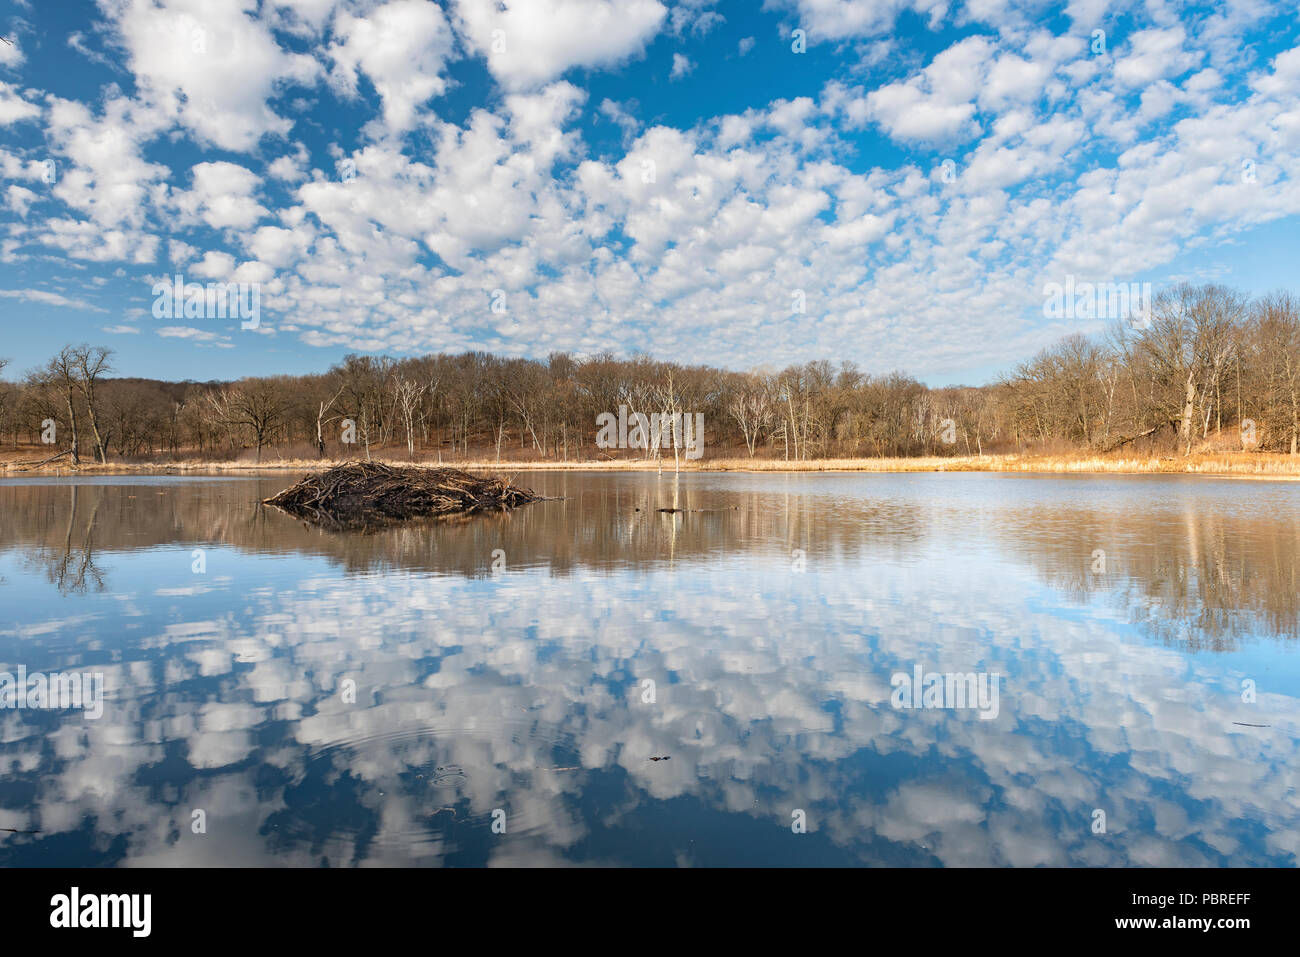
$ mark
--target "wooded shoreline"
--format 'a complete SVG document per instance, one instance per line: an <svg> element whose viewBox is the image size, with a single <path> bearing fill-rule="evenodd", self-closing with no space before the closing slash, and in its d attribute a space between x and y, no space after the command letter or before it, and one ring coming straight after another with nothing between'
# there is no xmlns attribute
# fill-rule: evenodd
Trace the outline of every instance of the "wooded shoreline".
<svg viewBox="0 0 1300 957"><path fill-rule="evenodd" d="M1018 463L1030 455L1042 470L1080 471L1080 460L1102 471L1199 471L1171 459L1238 453L1300 453L1300 299L1284 291L1252 299L1224 287L1180 285L1160 292L1139 322L1116 321L1104 334L1067 337L986 385L930 387L903 373L867 373L849 361L815 360L787 367L741 371L634 356L550 354L544 361L474 353L396 357L352 354L321 374L262 376L204 382L114 378L113 351L103 346L69 345L15 382L0 380L0 437L11 450L36 447L29 461L62 454L73 463L310 460L313 465L355 458L471 464L479 462L581 463L642 457L621 468L660 468L656 459L687 458L687 468L719 468L721 459L748 459L745 469L822 470L835 467L894 471L1004 468L988 461ZM1228 465L1229 472L1294 471L1251 462Z"/></svg>
<svg viewBox="0 0 1300 957"><path fill-rule="evenodd" d="M1184 456L1106 457L1102 456L1007 454L978 456L830 459L794 461L775 459L722 458L681 462L680 472L806 473L814 472L915 473L940 472L970 472L1040 474L1179 474L1275 480L1300 480L1300 457L1281 453L1226 453ZM213 473L317 471L343 464L349 460L267 459L260 461L193 461L114 463L103 464L84 462L74 469L64 461L19 467L10 462L0 462L0 476L13 477L24 475L202 474ZM673 463L635 458L593 461L510 461L476 460L435 462L407 460L399 457L376 456L371 460L385 465L436 469L450 466L472 472L593 471L674 472Z"/></svg>

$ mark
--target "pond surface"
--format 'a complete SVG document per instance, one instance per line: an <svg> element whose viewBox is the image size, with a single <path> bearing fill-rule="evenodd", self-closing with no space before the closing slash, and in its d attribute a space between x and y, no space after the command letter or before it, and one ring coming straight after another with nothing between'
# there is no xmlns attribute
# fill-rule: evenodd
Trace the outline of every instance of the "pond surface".
<svg viewBox="0 0 1300 957"><path fill-rule="evenodd" d="M1173 865L1292 865L1300 851L1300 580L1300 485L1189 477L1071 477L962 474L691 474L522 472L515 481L559 499L515 511L362 533L323 532L258 504L300 476L0 479L0 673L103 678L102 700L0 708L0 828L0 865ZM908 681L935 691L927 674L971 676L985 699L918 695L907 708Z"/></svg>

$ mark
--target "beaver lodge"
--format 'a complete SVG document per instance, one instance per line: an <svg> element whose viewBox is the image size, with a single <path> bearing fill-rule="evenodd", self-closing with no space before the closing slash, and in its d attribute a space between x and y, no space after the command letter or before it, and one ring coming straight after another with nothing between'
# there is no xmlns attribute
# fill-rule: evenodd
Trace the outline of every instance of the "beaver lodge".
<svg viewBox="0 0 1300 957"><path fill-rule="evenodd" d="M376 463L357 462L344 464L309 476L264 502L297 517L332 526L362 526L387 524L416 518L509 509L540 500L531 490L514 487L497 478L479 477L455 468L393 467Z"/></svg>

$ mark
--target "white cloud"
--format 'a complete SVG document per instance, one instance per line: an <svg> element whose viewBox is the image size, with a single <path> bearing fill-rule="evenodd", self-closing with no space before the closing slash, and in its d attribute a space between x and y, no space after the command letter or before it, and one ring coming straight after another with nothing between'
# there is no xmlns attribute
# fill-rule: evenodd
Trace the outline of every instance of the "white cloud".
<svg viewBox="0 0 1300 957"><path fill-rule="evenodd" d="M979 101L982 107L997 109L1011 103L1021 103L1034 100L1040 95L1052 68L1051 64L1041 61L1030 61L1013 54L1006 54L999 57L993 64L979 93Z"/></svg>
<svg viewBox="0 0 1300 957"><path fill-rule="evenodd" d="M935 55L930 65L906 81L896 82L872 91L865 98L865 115L879 124L894 138L907 141L936 142L946 140L965 140L981 131L975 119L975 97L979 95L991 56L992 46L986 38L974 35Z"/></svg>
<svg viewBox="0 0 1300 957"><path fill-rule="evenodd" d="M299 142L294 153L278 157L267 166L267 174L275 179L290 183L298 183L307 177L306 168L309 158L306 148Z"/></svg>
<svg viewBox="0 0 1300 957"><path fill-rule="evenodd" d="M300 258L308 249L313 238L310 230L305 228L292 229L270 226L264 226L256 231L248 243L248 249L260 261L272 267L283 268Z"/></svg>
<svg viewBox="0 0 1300 957"><path fill-rule="evenodd" d="M444 92L448 86L442 71L453 46L451 30L440 8L428 0L393 0L361 17L343 13L336 19L334 29L337 41L329 48L334 67L331 77L335 84L352 95L356 95L358 74L364 74L373 84L381 99L384 124L389 133L400 133L410 129L416 122L418 108L427 100Z"/></svg>
<svg viewBox="0 0 1300 957"><path fill-rule="evenodd" d="M26 188L12 183L5 192L7 206L24 219L32 203L39 199L38 194Z"/></svg>
<svg viewBox="0 0 1300 957"><path fill-rule="evenodd" d="M9 43L0 42L0 67L17 68L26 61L16 36L5 35Z"/></svg>
<svg viewBox="0 0 1300 957"><path fill-rule="evenodd" d="M1271 63L1271 70L1252 78L1252 87L1265 94L1282 94L1289 91L1293 92L1300 81L1300 46L1278 54Z"/></svg>
<svg viewBox="0 0 1300 957"><path fill-rule="evenodd" d="M94 221L56 218L45 222L38 237L40 243L63 250L71 258L103 263L125 262L141 265L154 262L158 246L158 237L133 228L105 228Z"/></svg>
<svg viewBox="0 0 1300 957"><path fill-rule="evenodd" d="M109 311L80 299L71 298L47 290L35 289L0 289L0 298L13 299L86 311L101 312Z"/></svg>
<svg viewBox="0 0 1300 957"><path fill-rule="evenodd" d="M206 330L189 327L168 326L157 328L156 333L161 337L183 339L193 341L197 343L215 345L219 347L230 347L229 337Z"/></svg>
<svg viewBox="0 0 1300 957"><path fill-rule="evenodd" d="M278 13L285 16L285 28L293 32L308 35L319 33L332 13L340 4L341 0L270 0L268 5ZM304 29L294 30L295 24Z"/></svg>
<svg viewBox="0 0 1300 957"><path fill-rule="evenodd" d="M948 11L949 0L780 0L780 5L793 8L795 17L790 29L804 29L810 41L839 40L856 37L871 37L888 33L899 15L906 10L912 10L927 17L932 27L941 23Z"/></svg>
<svg viewBox="0 0 1300 957"><path fill-rule="evenodd" d="M5 126L25 120L34 119L40 116L41 110L37 105L29 102L21 97L15 87L0 80L0 126Z"/></svg>
<svg viewBox="0 0 1300 957"><path fill-rule="evenodd" d="M1117 47L1118 59L1089 54L1086 33L1058 37L1034 24L967 37L903 72L892 72L870 51L818 94L778 99L685 126L655 125L660 91L631 88L590 105L580 84L539 78L636 55L660 28L662 16L633 16L658 4L602 3L574 34L559 29L576 16L562 0L508 7L464 2L450 8L476 50L504 23L507 58L490 64L502 87L452 120L428 108L454 52L443 16L427 1L342 5L332 48L326 39L332 7L303 5L292 29L335 67L334 81L361 92L373 82L380 99L362 136L328 129L314 147L267 142L247 160L205 153L191 171L143 159L193 155L166 144L187 104L169 103L150 85L131 98L110 85L92 107L26 89L20 97L48 114L46 147L0 153L6 207L15 213L0 248L7 264L41 246L79 262L154 264L161 248L171 269L263 283L264 302L303 343L380 351L489 349L508 354L627 351L653 339L655 352L732 365L751 365L754 341L774 363L835 355L852 342L855 356L927 373L997 365L1061 332L1021 317L1040 296L1042 272L1089 271L1120 278L1167 263L1189 244L1300 211L1300 48L1282 53L1258 73L1204 62L1195 25L1143 29ZM871 124L898 141L885 162L849 129ZM790 320L790 289L807 293L809 318ZM1249 189L1238 176L1243 156L1258 161L1259 182ZM330 94L322 90L319 107L303 106L304 123L328 115ZM332 158L354 164L356 179L321 172ZM507 314L486 309L491 289L509 292ZM46 152L59 168L54 184L41 183ZM279 88L273 81L259 95L268 110ZM899 302L907 302L906 335L900 336ZM958 311L970 320L955 329L947 318Z"/></svg>
<svg viewBox="0 0 1300 957"><path fill-rule="evenodd" d="M173 239L168 242L168 262L175 266L180 266L194 259L198 254L198 249L180 240Z"/></svg>
<svg viewBox="0 0 1300 957"><path fill-rule="evenodd" d="M208 250L200 261L189 267L189 271L194 275L200 278L218 280L229 276L235 265L235 258L229 254L220 251Z"/></svg>
<svg viewBox="0 0 1300 957"><path fill-rule="evenodd" d="M267 105L277 83L311 84L319 77L319 64L310 55L287 53L276 42L266 25L258 21L246 0L125 0L107 8L114 16L120 43L126 48L128 64L144 94L203 142L234 151L251 151L265 134L287 135L292 124Z"/></svg>
<svg viewBox="0 0 1300 957"><path fill-rule="evenodd" d="M1200 64L1204 58L1201 52L1184 49L1186 34L1182 26L1168 29L1152 29L1140 31L1133 35L1127 48L1128 52L1117 60L1114 66L1114 74L1121 83L1131 87L1145 87L1163 78L1177 77Z"/></svg>
<svg viewBox="0 0 1300 957"><path fill-rule="evenodd" d="M49 111L48 136L62 155L55 164L58 171L54 194L74 209L88 214L99 224L109 226L125 224L139 228L148 218L150 207L169 171L166 166L144 161L141 147L159 130L160 120L157 114L124 98L113 98L104 103L102 116L95 116L81 103L54 98Z"/></svg>
<svg viewBox="0 0 1300 957"><path fill-rule="evenodd" d="M609 66L639 53L663 24L667 11L659 0L510 0L509 4L491 0L455 0L459 28L475 52L487 57L489 69L502 85L516 89L540 85L575 67Z"/></svg>
<svg viewBox="0 0 1300 957"><path fill-rule="evenodd" d="M631 111L621 104L605 98L599 105L599 112L620 128L625 136L635 135L640 126L640 122Z"/></svg>
<svg viewBox="0 0 1300 957"><path fill-rule="evenodd" d="M670 29L676 37L688 33L698 36L705 36L725 22L725 18L714 9L719 0L677 0L676 4L671 8L669 16Z"/></svg>
<svg viewBox="0 0 1300 957"><path fill-rule="evenodd" d="M173 198L176 206L189 217L198 219L215 229L248 229L269 212L253 197L260 183L256 174L244 167L229 162L209 162L196 165L192 170L192 188L188 191L178 191Z"/></svg>

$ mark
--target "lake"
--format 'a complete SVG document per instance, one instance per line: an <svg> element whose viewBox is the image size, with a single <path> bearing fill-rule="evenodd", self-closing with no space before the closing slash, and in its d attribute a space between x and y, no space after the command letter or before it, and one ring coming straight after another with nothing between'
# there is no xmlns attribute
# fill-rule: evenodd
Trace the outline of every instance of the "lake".
<svg viewBox="0 0 1300 957"><path fill-rule="evenodd" d="M1300 580L1300 484L1160 476L1096 476L523 472L515 481L554 499L513 511L347 534L320 530L258 504L300 476L11 478L0 480L0 672L84 680L81 706L34 695L0 713L0 865L368 865L1295 866L1300 848Z"/></svg>

